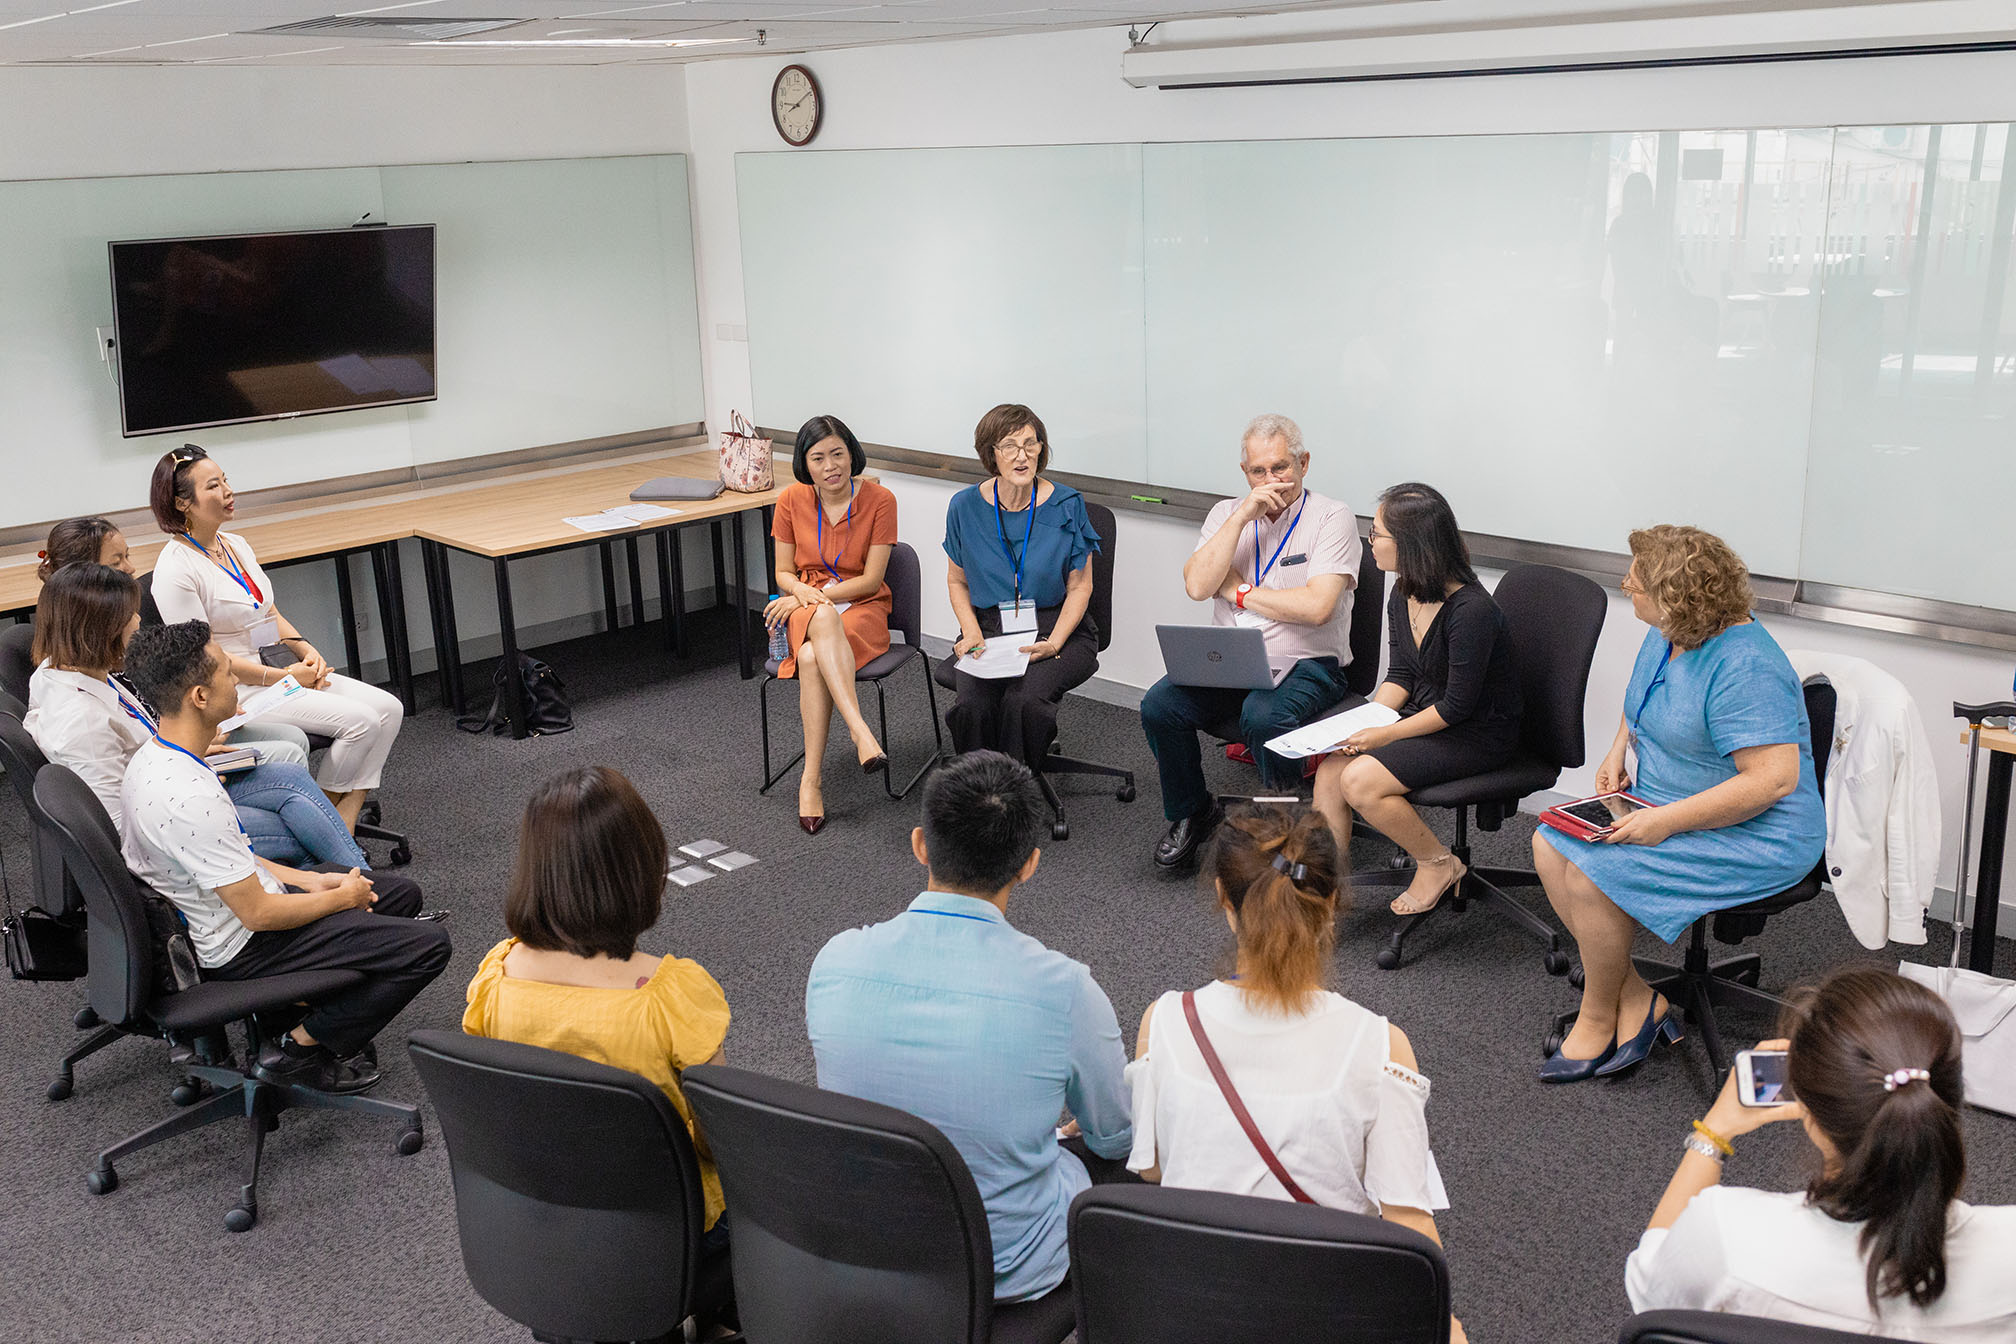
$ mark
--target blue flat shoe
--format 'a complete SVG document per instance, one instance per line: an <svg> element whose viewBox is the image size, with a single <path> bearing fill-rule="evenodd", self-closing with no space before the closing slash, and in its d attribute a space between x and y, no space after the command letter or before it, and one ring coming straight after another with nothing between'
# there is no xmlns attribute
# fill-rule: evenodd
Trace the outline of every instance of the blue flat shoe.
<svg viewBox="0 0 2016 1344"><path fill-rule="evenodd" d="M1631 1040L1617 1045L1609 1061L1595 1071L1598 1076L1613 1075L1642 1063L1651 1051L1656 1040L1663 1036L1670 1044L1678 1044L1683 1038L1682 1030L1669 1002L1664 1013L1659 1013L1659 996L1655 993L1643 1026Z"/></svg>
<svg viewBox="0 0 2016 1344"><path fill-rule="evenodd" d="M1541 1082L1552 1084L1579 1082L1593 1077L1616 1055L1617 1047L1614 1041L1598 1056L1587 1059L1568 1058L1558 1050L1543 1064L1539 1074Z"/></svg>

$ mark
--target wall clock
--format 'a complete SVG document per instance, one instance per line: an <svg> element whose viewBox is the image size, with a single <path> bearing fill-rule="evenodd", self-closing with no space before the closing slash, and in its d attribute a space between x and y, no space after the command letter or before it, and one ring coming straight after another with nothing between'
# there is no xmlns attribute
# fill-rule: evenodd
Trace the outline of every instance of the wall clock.
<svg viewBox="0 0 2016 1344"><path fill-rule="evenodd" d="M780 136L793 147L802 147L814 139L823 121L823 99L818 84L808 68L794 63L780 71L773 84L772 97L773 123Z"/></svg>

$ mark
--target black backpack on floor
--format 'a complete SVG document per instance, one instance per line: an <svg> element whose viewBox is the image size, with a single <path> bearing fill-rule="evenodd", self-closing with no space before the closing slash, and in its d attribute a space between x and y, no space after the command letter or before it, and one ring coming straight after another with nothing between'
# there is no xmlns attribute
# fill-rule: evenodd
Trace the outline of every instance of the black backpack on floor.
<svg viewBox="0 0 2016 1344"><path fill-rule="evenodd" d="M564 696L564 685L550 666L520 651L517 655L516 669L526 708L526 726L532 735L551 735L574 729L571 707ZM493 674L494 696L487 713L481 716L465 716L457 720L458 729L474 734L486 732L501 736L510 730L505 695L505 668L501 660Z"/></svg>

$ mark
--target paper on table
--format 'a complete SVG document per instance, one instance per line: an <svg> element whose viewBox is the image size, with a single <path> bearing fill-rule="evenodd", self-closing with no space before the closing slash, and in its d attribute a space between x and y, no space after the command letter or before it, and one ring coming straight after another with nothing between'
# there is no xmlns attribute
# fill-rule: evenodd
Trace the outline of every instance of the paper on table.
<svg viewBox="0 0 2016 1344"><path fill-rule="evenodd" d="M590 533L636 526L637 520L608 513L599 513L594 515L570 516L564 517L563 521L579 530Z"/></svg>
<svg viewBox="0 0 2016 1344"><path fill-rule="evenodd" d="M604 512L611 516L641 522L650 521L678 515L681 511L648 503L635 503L609 509Z"/></svg>
<svg viewBox="0 0 2016 1344"><path fill-rule="evenodd" d="M228 734L248 722L272 711L288 700L306 693L294 675L289 674L276 683L240 698L239 712L218 725L220 731Z"/></svg>
<svg viewBox="0 0 2016 1344"><path fill-rule="evenodd" d="M1383 705L1370 702L1291 731L1267 742L1267 749L1285 758L1296 759L1327 752L1361 730L1383 726L1399 721L1399 713Z"/></svg>
<svg viewBox="0 0 2016 1344"><path fill-rule="evenodd" d="M1028 654L1021 652L1012 637L1005 637L993 642L987 643L981 653L963 655L955 662L955 670L981 679L1009 679L1025 674L1029 660Z"/></svg>

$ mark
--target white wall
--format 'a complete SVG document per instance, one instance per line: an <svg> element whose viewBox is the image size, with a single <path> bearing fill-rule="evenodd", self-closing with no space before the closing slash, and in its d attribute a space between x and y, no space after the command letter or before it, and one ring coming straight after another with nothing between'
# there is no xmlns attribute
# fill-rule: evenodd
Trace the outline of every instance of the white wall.
<svg viewBox="0 0 2016 1344"><path fill-rule="evenodd" d="M678 153L687 149L684 71L670 65L586 68L267 68L247 67L76 69L0 68L0 181ZM516 616L522 632L546 625L579 632L601 607L599 573L591 552L580 551L514 565ZM317 565L287 569L281 591L291 614L333 656L341 649L331 568ZM464 640L479 648L496 630L488 566L457 556L460 627ZM417 551L407 548L408 621L424 668L433 664ZM372 627L362 639L367 660L383 655L366 566L357 565L358 590ZM689 540L687 558L695 584L708 574L704 537ZM0 406L0 444L20 444L7 408ZM487 452L534 446L529 443L486 443ZM647 559L644 587L655 594L651 562ZM127 507L135 501L122 497L100 507Z"/></svg>
<svg viewBox="0 0 2016 1344"><path fill-rule="evenodd" d="M1118 76L1125 31L1111 30L821 53L808 57L828 104L817 148L828 149L1809 125L2016 120L2016 54L1978 54L1858 61L1198 91L1134 90ZM686 82L709 423L724 423L730 408L752 409L746 342L722 338L719 327L745 324L733 155L781 148L766 111L769 86L784 58L732 58L689 65ZM1949 823L1942 882L1952 882L1963 764L1946 716L1951 700L2002 697L2010 687L2010 655L1814 622L1772 617L1767 624L1786 647L1825 649L1870 658L1900 677L1918 700L1939 753ZM1195 538L1191 528L1127 512L1119 520L1115 642L1102 661L1101 678L1143 688L1160 673L1152 625L1198 619L1176 576ZM1608 744L1641 630L1615 596L1589 689L1589 736L1594 755ZM901 503L904 536L923 557L927 594L941 591L943 562L938 543L947 488L930 480L885 476ZM1356 479L1345 445L1321 445L1315 484L1363 510L1384 482ZM942 638L955 631L943 601L926 601L925 629ZM1227 442L1225 490L1236 489L1236 444ZM1566 789L1588 785L1587 767L1564 778ZM845 339L845 314L835 314L836 338ZM1003 208L1040 208L1040 203L1009 202Z"/></svg>

